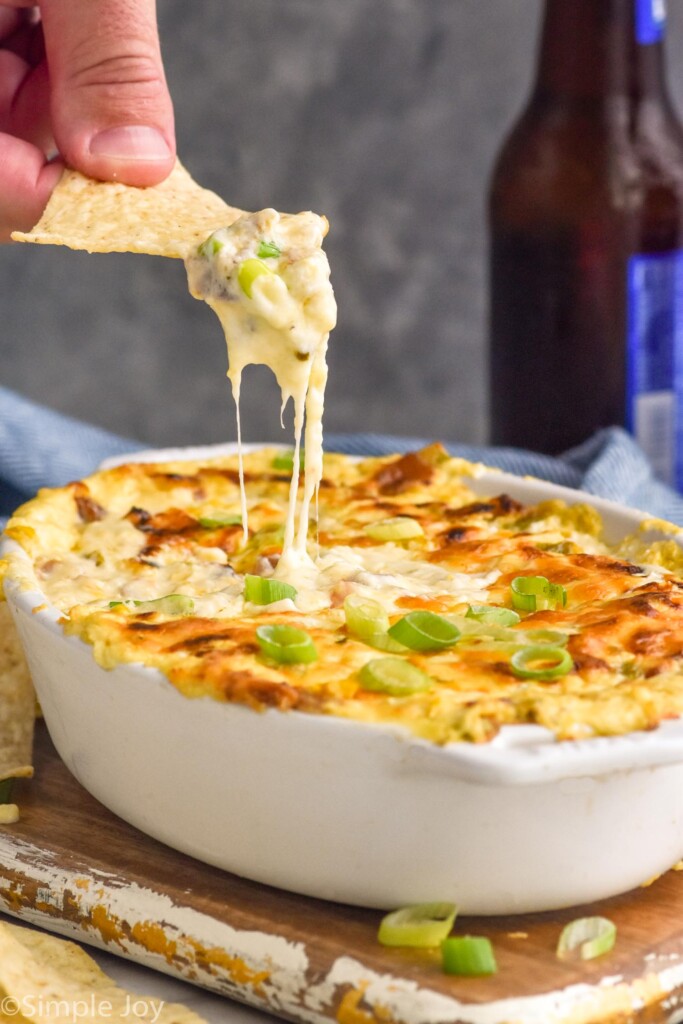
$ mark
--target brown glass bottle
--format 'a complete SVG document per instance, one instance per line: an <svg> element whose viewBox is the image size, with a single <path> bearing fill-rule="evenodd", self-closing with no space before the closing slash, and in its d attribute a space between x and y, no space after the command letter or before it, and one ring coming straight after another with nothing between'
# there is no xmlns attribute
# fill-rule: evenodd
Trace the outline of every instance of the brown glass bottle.
<svg viewBox="0 0 683 1024"><path fill-rule="evenodd" d="M663 46L664 12L662 0L546 0L537 78L529 104L504 145L493 174L490 195L491 320L490 363L492 442L556 453L578 443L602 426L627 425L648 451L663 477L676 477L676 419L674 352L676 340L683 356L683 134L665 87Z"/></svg>

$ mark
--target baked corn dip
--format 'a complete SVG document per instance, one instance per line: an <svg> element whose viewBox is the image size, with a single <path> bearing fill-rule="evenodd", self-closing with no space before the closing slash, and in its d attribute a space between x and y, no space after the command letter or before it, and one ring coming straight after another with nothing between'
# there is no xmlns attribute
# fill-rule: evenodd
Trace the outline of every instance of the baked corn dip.
<svg viewBox="0 0 683 1024"><path fill-rule="evenodd" d="M252 708L336 715L359 722L392 724L435 743L490 741L504 724L539 723L564 740L650 729L683 711L683 554L671 526L652 541L651 523L615 546L605 543L600 515L591 505L554 500L527 507L504 493L482 498L471 487L484 468L449 456L439 444L404 455L360 459L326 452L306 556L280 571L293 453L269 448L244 455L245 506L242 502L237 456L190 462L128 464L105 470L61 488L42 491L13 515L6 532L23 549L4 558L3 573L24 588L39 589L60 612L64 632L90 645L96 662L107 670L126 662L157 668L184 696L240 703Z"/></svg>

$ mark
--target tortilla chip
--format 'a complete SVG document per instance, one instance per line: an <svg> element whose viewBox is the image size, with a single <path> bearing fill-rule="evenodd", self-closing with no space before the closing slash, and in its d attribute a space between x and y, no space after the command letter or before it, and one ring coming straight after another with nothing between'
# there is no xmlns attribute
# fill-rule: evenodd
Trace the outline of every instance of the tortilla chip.
<svg viewBox="0 0 683 1024"><path fill-rule="evenodd" d="M85 1024L102 1024L103 1020L128 1024L132 1021L153 1022L160 1024L206 1024L206 1020L184 1006L164 1002L158 998L133 994L115 984L79 946L51 935L18 926L0 923L0 1007L7 1000L20 1011L11 1018L14 1024L22 1024L24 1017L19 1015L24 1007L29 1011L30 1020L39 1024L64 1024L65 1019L77 1019Z"/></svg>
<svg viewBox="0 0 683 1024"><path fill-rule="evenodd" d="M181 258L216 230L231 225L244 212L229 206L216 194L198 185L177 161L171 175L157 186L141 188L90 179L76 171L67 169L57 185L40 220L29 233L13 232L11 237L17 241L59 245L90 252L130 252Z"/></svg>
<svg viewBox="0 0 683 1024"><path fill-rule="evenodd" d="M27 665L15 626L8 605L0 600L0 782L6 779L18 777L29 777L33 775L32 760L32 751L35 710L35 697Z"/></svg>
<svg viewBox="0 0 683 1024"><path fill-rule="evenodd" d="M5 825L14 824L18 822L20 818L20 814L18 805L11 803L0 804L0 825Z"/></svg>

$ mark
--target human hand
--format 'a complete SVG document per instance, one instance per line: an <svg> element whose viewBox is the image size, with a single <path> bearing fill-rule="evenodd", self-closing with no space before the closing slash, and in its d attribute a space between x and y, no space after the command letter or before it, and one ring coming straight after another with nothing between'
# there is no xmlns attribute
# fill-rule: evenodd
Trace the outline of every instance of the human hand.
<svg viewBox="0 0 683 1024"><path fill-rule="evenodd" d="M38 8L28 0L0 0L0 241L8 241L11 230L28 230L38 221L65 163L90 176L138 186L156 185L170 173L175 159L173 112L163 72L156 25L155 0L40 0Z"/></svg>

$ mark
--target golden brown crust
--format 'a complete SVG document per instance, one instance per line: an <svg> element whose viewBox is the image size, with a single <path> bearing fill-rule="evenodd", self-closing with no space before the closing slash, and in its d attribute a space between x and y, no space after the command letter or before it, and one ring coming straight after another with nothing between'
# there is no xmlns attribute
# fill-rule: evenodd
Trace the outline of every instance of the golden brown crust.
<svg viewBox="0 0 683 1024"><path fill-rule="evenodd" d="M538 722L564 739L648 728L683 711L683 584L676 573L651 567L671 560L665 546L641 548L654 553L649 567L636 564L600 540L600 520L592 506L547 502L528 508L504 493L478 498L468 487L473 467L434 446L419 453L358 461L327 455L320 497L320 565L331 552L344 552L350 567L326 584L326 600L305 608L244 605L243 573L271 574L281 552L283 515L289 483L289 473L274 468L272 451L249 454L245 463L251 516L246 544L240 524L216 525L216 510L234 514L240 507L237 466L234 457L205 464L131 465L104 472L64 489L44 493L17 512L8 530L32 555L40 583L65 610L65 629L90 643L101 665L143 662L162 671L182 693L263 708L335 714L363 721L396 723L436 742L489 740L505 723ZM419 608L462 621L471 602L511 608L511 582L518 576L542 576L566 589L567 606L521 613L522 622L490 635L462 635L455 647L435 652L407 651L400 655L432 677L432 688L402 697L367 690L358 673L368 659L387 655L347 632L342 602L350 592L385 600L391 622ZM520 678L511 661L512 651L532 643L536 630L560 631L571 658L571 670L555 679ZM257 627L269 623L294 625L309 632L319 657L310 664L280 665L264 656L256 637ZM391 545L373 538L367 525L403 515L419 522L423 535ZM133 605L131 595L149 599L171 593L193 595L194 615ZM74 592L69 572L84 580Z"/></svg>

